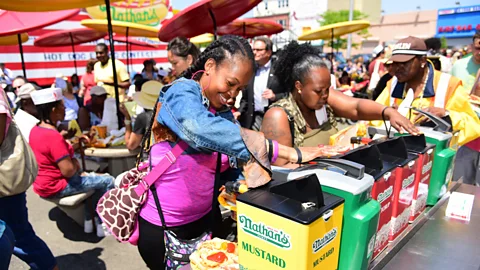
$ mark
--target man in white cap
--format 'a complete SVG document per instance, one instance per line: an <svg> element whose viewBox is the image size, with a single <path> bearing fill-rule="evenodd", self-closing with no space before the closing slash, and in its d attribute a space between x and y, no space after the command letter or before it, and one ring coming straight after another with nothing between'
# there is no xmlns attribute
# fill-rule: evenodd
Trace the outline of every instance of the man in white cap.
<svg viewBox="0 0 480 270"><path fill-rule="evenodd" d="M105 102L107 98L107 92L104 87L100 86L93 86L90 91L91 98L91 102L85 106L80 108L78 115L78 121L80 128L84 131L89 130L93 126L99 125L102 122Z"/></svg>
<svg viewBox="0 0 480 270"><path fill-rule="evenodd" d="M38 118L36 108L31 98L31 93L37 90L35 88L32 83L27 83L20 87L17 92L17 98L14 103L17 103L17 108L21 109L34 117Z"/></svg>

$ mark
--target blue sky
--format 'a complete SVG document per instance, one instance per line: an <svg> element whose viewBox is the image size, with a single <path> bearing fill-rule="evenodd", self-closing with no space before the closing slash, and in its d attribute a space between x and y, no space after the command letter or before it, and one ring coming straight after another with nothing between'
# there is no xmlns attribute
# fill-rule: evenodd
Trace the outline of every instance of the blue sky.
<svg viewBox="0 0 480 270"><path fill-rule="evenodd" d="M455 2L460 2L460 6L467 6L479 4L479 0L419 0L382 0L382 10L384 10L386 14L396 13L409 11L414 10L419 6L423 10L427 10L443 8L447 8L456 6ZM175 9L182 9L196 2L196 0L171 0ZM242 17L253 17L253 12L251 11Z"/></svg>

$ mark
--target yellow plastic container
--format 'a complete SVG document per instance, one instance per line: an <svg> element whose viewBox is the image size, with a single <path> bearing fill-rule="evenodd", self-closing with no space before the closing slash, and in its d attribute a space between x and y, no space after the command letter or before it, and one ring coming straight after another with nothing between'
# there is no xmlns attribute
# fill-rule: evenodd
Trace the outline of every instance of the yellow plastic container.
<svg viewBox="0 0 480 270"><path fill-rule="evenodd" d="M273 183L262 189L252 190L238 196L237 201L238 220L237 221L240 269L249 270L284 269L299 270L316 269L329 270L338 268L339 251L342 227L344 202L342 198L322 192L316 175L310 175L300 180L283 183Z"/></svg>

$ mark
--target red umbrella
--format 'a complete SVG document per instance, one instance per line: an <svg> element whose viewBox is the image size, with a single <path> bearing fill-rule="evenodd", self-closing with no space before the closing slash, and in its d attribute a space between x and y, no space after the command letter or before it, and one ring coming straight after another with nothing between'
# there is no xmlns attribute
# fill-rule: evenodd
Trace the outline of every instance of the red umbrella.
<svg viewBox="0 0 480 270"><path fill-rule="evenodd" d="M163 24L159 31L158 36L161 41L167 42L178 36L183 36L188 38L200 35L204 33L213 31L216 39L216 32L217 26L225 25L247 12L260 3L263 0L233 0L229 1L221 0L202 0L181 11Z"/></svg>
<svg viewBox="0 0 480 270"><path fill-rule="evenodd" d="M104 32L99 32L95 30L87 28L77 28L79 29L65 30L61 30L48 33L41 36L35 39L34 44L35 46L44 47L50 47L71 46L74 58L75 71L77 74L77 66L76 59L75 50L74 46L76 45L85 43L97 40L105 36L107 34Z"/></svg>
<svg viewBox="0 0 480 270"><path fill-rule="evenodd" d="M67 19L79 13L80 9L75 9L73 10L69 10L49 12L19 12L0 10L0 37L11 35L18 35L19 40L20 41L20 34L42 28L49 25L54 24ZM26 77L25 65L23 55L23 47L19 41L19 46L21 56L22 66L24 77Z"/></svg>
<svg viewBox="0 0 480 270"><path fill-rule="evenodd" d="M263 35L271 35L279 33L283 31L282 25L270 20L260 19L255 19L239 19L218 28L218 34L223 35L229 35L227 34L242 36L246 38L250 38Z"/></svg>
<svg viewBox="0 0 480 270"><path fill-rule="evenodd" d="M130 55L129 51L131 51L131 45L136 45L144 47L158 48L157 47L156 45L141 41L140 40L129 37L123 36L119 36L115 35L113 38L114 41L124 43L126 44L127 60L127 68L129 73L129 59ZM104 38L106 39L109 37L108 36ZM129 48L130 46L130 50Z"/></svg>
<svg viewBox="0 0 480 270"><path fill-rule="evenodd" d="M0 10L0 36L4 36L24 33L26 32L35 30L49 25L54 24L67 19L79 13L80 9L69 10L48 12L16 12L12 11Z"/></svg>

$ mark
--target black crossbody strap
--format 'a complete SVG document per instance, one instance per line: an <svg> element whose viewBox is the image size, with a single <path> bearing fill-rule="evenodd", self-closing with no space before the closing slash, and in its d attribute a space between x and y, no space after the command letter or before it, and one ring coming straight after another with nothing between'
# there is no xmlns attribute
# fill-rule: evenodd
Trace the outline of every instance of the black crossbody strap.
<svg viewBox="0 0 480 270"><path fill-rule="evenodd" d="M150 188L151 191L153 195L159 216L162 223L162 226L163 230L166 230L167 228L165 220L158 197L155 185L152 185Z"/></svg>
<svg viewBox="0 0 480 270"><path fill-rule="evenodd" d="M221 215L220 208L218 200L218 196L220 195L220 191L219 191L222 185L220 174L221 176L222 155L221 153L217 153L218 156L217 159L214 186L212 202L212 222L211 226L213 235L214 237L218 234L221 227L222 216Z"/></svg>

